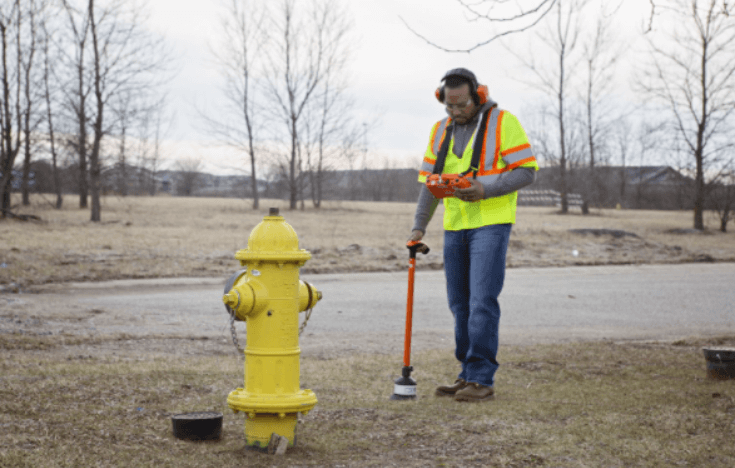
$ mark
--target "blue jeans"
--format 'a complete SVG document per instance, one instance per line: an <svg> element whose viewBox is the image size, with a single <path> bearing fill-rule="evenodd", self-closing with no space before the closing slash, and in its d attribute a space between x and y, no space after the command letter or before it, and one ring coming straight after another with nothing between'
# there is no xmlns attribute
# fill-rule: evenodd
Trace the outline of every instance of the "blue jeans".
<svg viewBox="0 0 735 468"><path fill-rule="evenodd" d="M498 333L500 314L498 298L503 286L505 273L506 255L512 224L500 224L459 231L445 231L444 244L444 259L449 307L454 316L455 326L456 357L463 366L458 378L488 386L493 386L495 373L499 365L496 359L498 344Z"/></svg>

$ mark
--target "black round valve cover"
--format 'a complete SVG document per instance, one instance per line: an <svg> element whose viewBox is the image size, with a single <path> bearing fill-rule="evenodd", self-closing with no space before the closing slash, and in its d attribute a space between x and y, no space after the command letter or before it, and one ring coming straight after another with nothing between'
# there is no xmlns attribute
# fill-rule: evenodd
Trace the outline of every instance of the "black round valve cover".
<svg viewBox="0 0 735 468"><path fill-rule="evenodd" d="M211 412L194 412L174 415L172 418L173 429L173 433L176 438L186 440L218 440L221 438L223 417L223 413Z"/></svg>

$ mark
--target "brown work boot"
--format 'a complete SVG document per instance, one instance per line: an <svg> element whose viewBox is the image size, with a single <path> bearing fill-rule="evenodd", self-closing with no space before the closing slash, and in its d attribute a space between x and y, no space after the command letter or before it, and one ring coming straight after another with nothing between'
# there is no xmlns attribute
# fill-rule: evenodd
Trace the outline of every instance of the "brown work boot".
<svg viewBox="0 0 735 468"><path fill-rule="evenodd" d="M435 396L454 396L458 390L460 390L466 386L467 382L462 379L458 379L451 385L445 385L437 387L435 391Z"/></svg>
<svg viewBox="0 0 735 468"><path fill-rule="evenodd" d="M457 391L454 396L455 401L465 401L476 402L494 399L494 388L490 386L486 386L476 383L467 383L462 389Z"/></svg>

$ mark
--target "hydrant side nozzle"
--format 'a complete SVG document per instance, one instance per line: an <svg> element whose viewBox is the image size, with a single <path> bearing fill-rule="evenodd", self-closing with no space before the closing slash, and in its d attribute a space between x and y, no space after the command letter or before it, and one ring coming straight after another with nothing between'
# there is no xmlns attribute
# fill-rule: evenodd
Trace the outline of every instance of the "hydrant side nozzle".
<svg viewBox="0 0 735 468"><path fill-rule="evenodd" d="M312 308L316 305L318 301L322 299L322 293L310 284L300 279L299 284L299 312L302 312Z"/></svg>
<svg viewBox="0 0 735 468"><path fill-rule="evenodd" d="M250 281L236 285L232 290L223 296L223 302L235 313L236 319L245 321L247 316L256 314L264 309L267 305L267 293L259 282L255 281Z"/></svg>

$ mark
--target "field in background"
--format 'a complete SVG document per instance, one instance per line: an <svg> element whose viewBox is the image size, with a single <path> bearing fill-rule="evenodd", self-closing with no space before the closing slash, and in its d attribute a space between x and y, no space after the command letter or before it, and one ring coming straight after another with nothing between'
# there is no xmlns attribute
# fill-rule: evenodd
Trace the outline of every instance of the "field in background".
<svg viewBox="0 0 735 468"><path fill-rule="evenodd" d="M277 207L299 236L301 248L309 249L313 256L302 271L311 273L328 272L391 271L406 268L407 256L404 244L412 226L414 203L346 202L325 202L321 209L289 210L284 200L261 200L261 210L253 211L249 200L223 198L107 197L102 199L102 223L90 223L88 210L78 210L78 198L67 196L64 210L54 210L44 196L35 196L31 207L21 208L21 213L37 215L42 221L25 222L10 220L0 221L0 284L5 289L21 289L50 282L89 281L129 278L227 276L240 265L234 259L235 252L246 247L249 234L268 212L268 207ZM696 261L735 261L735 234L716 231L717 221L711 214L706 216L708 229L703 232L691 231L692 213L676 211L594 210L586 217L575 211L563 216L549 207L519 207L508 256L508 267L689 262ZM440 206L425 238L434 251L427 256L419 256L418 268L442 268L442 210ZM633 235L620 236L570 233L569 229L598 229L621 230Z"/></svg>

